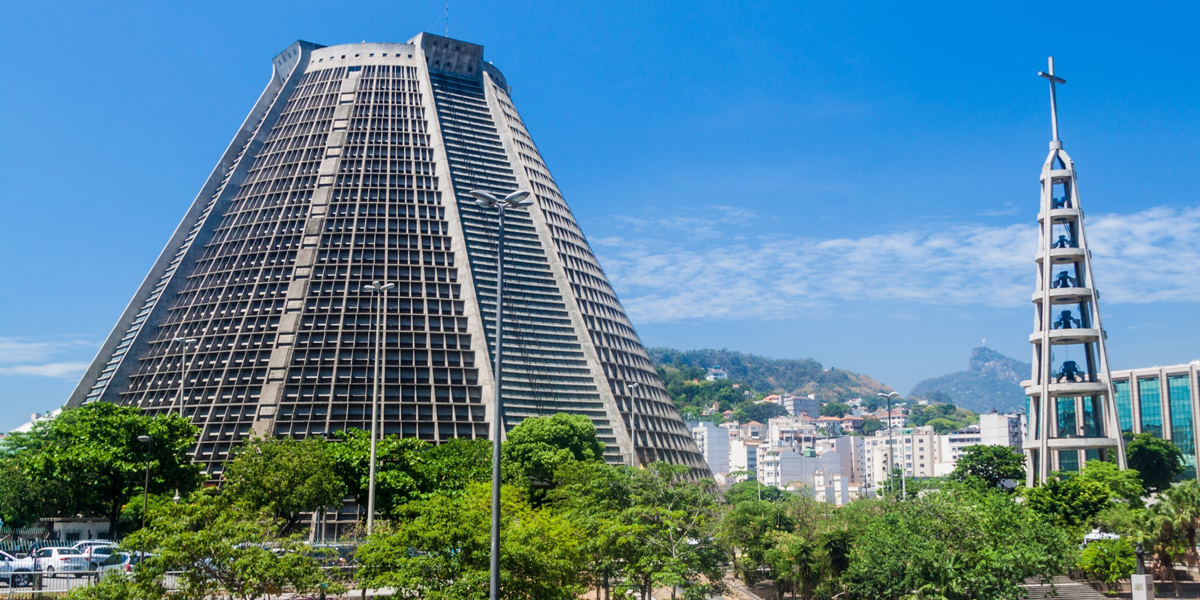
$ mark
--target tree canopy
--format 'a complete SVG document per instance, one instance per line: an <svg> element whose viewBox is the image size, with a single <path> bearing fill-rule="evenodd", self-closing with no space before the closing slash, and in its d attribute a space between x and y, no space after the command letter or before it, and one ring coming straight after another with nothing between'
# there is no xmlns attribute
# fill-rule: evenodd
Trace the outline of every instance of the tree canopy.
<svg viewBox="0 0 1200 600"><path fill-rule="evenodd" d="M1024 456L1016 450L1007 446L974 445L966 448L957 460L956 467L952 475L958 481L979 480L991 488L1000 487L1007 479L1020 484L1026 477Z"/></svg>
<svg viewBox="0 0 1200 600"><path fill-rule="evenodd" d="M234 501L244 503L253 510L267 510L282 522L281 533L289 534L300 521L302 513L311 512L326 506L340 506L346 493L346 487L338 475L336 464L325 440L319 437L310 437L300 440L291 437L279 439L250 439L237 449L232 460L224 470L225 493Z"/></svg>
<svg viewBox="0 0 1200 600"><path fill-rule="evenodd" d="M525 420L510 431L504 444L502 462L511 475L524 483L542 486L551 483L558 468L573 461L597 461L603 459L604 445L598 441L595 426L586 415L558 413L552 416Z"/></svg>
<svg viewBox="0 0 1200 600"><path fill-rule="evenodd" d="M1147 493L1159 492L1170 487L1176 478L1184 469L1182 452L1170 440L1164 440L1147 433L1135 435L1126 445L1127 465L1138 472Z"/></svg>
<svg viewBox="0 0 1200 600"><path fill-rule="evenodd" d="M0 476L15 484L32 499L45 504L15 501L0 491L0 508L11 523L28 522L36 517L85 515L108 518L112 535L117 535L123 506L143 491L148 466L150 479L149 494L158 494L178 489L183 495L199 487L202 480L199 466L192 463L189 453L199 431L187 418L176 415L148 416L138 408L98 402L73 409L66 409L55 418L37 423L33 432L15 440ZM138 441L139 436L149 436L149 444Z"/></svg>

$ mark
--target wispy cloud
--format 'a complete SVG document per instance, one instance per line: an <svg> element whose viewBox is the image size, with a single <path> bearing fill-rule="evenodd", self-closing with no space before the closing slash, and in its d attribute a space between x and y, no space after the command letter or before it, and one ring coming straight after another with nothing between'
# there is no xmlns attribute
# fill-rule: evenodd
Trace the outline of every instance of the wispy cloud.
<svg viewBox="0 0 1200 600"><path fill-rule="evenodd" d="M1005 308L1027 306L1033 285L1033 258L1036 248L1036 227L1025 224L1004 226L931 226L860 238L820 238L765 236L725 244L695 243L696 235L677 243L660 238L618 237L601 240L601 260L636 322L659 322L693 319L784 317L798 310L823 310L850 301L944 305L967 303ZM1086 222L1100 288L1105 302L1132 303L1200 300L1200 207L1181 209L1159 207L1132 214L1094 215ZM714 238L709 218L698 230L706 241Z"/></svg>
<svg viewBox="0 0 1200 600"><path fill-rule="evenodd" d="M0 337L0 375L10 375L58 378L70 378L79 376L89 365L85 362L65 360L63 358L78 358L81 353L85 354L95 348L95 343L79 340L49 341L35 341L22 338Z"/></svg>

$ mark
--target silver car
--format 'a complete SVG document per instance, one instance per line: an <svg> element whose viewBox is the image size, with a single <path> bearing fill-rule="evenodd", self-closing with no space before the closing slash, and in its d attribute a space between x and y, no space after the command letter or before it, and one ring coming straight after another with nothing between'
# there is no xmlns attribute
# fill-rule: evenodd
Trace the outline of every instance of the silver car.
<svg viewBox="0 0 1200 600"><path fill-rule="evenodd" d="M108 541L88 540L74 545L73 548L83 553L87 560L89 570L94 570L110 556L117 551L117 544Z"/></svg>
<svg viewBox="0 0 1200 600"><path fill-rule="evenodd" d="M34 552L32 556L37 570L42 571L47 577L53 577L60 573L76 573L79 577L90 568L87 556L80 551L73 548L43 548Z"/></svg>
<svg viewBox="0 0 1200 600"><path fill-rule="evenodd" d="M34 565L33 560L29 558L20 559L8 553L0 551L0 581L5 583L10 587L28 587L32 586Z"/></svg>

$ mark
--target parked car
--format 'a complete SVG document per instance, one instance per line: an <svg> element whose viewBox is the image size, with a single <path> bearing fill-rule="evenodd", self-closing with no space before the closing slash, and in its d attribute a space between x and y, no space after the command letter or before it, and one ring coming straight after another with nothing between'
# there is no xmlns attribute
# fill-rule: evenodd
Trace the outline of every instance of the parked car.
<svg viewBox="0 0 1200 600"><path fill-rule="evenodd" d="M108 572L113 571L124 573L131 573L136 566L143 560L151 556L149 553L127 552L116 552L106 557L96 570L102 575Z"/></svg>
<svg viewBox="0 0 1200 600"><path fill-rule="evenodd" d="M79 576L90 569L87 556L82 552L73 548L42 548L33 553L33 559L36 570L42 571L47 577L53 577L60 573L75 573Z"/></svg>
<svg viewBox="0 0 1200 600"><path fill-rule="evenodd" d="M117 551L117 544L110 541L98 540L88 540L74 544L73 548L83 553L88 561L88 570L96 570L100 563Z"/></svg>
<svg viewBox="0 0 1200 600"><path fill-rule="evenodd" d="M18 558L8 553L0 551L0 581L7 583L9 587L31 587L33 579L34 562L32 558Z"/></svg>

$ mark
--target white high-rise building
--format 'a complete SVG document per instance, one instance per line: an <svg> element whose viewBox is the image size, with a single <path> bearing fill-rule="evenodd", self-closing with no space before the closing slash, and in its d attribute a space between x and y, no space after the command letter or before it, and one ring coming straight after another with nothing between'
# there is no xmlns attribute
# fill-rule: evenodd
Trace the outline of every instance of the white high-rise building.
<svg viewBox="0 0 1200 600"><path fill-rule="evenodd" d="M729 430L714 424L710 421L700 421L691 431L695 441L710 470L714 475L728 473L730 469L730 439Z"/></svg>
<svg viewBox="0 0 1200 600"><path fill-rule="evenodd" d="M1022 437L1021 415L1017 413L1008 414L992 412L979 414L980 444L985 445L1004 445L1020 449Z"/></svg>

